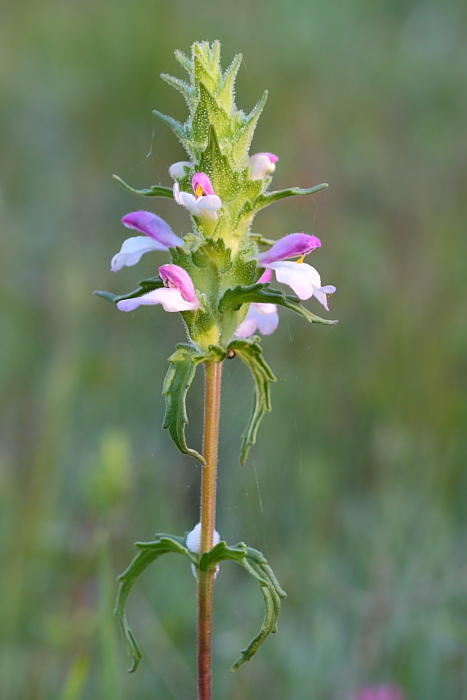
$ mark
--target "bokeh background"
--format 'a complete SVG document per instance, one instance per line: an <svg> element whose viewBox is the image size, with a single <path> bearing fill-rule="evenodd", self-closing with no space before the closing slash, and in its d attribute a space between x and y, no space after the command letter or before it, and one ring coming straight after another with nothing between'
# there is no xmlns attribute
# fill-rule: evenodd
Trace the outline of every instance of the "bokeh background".
<svg viewBox="0 0 467 700"><path fill-rule="evenodd" d="M168 356L184 335L179 317L151 307L126 316L92 293L93 289L128 290L165 260L164 254L147 255L138 267L110 274L109 261L127 235L119 220L126 212L147 206L168 220L177 232L188 233L188 215L168 200L142 200L120 189L110 178L114 171L137 187L170 183L166 167L185 156L172 133L150 115L154 107L184 120L186 108L180 96L158 78L160 71L183 75L172 54L198 40L220 38L226 67L236 51L245 54L236 92L239 106L250 111L266 87L271 93L252 148L279 154L275 188L332 183L325 193L278 203L257 216L254 229L273 239L297 230L319 235L324 245L312 255L325 283L337 285L330 316L340 319L337 327L309 326L284 310L278 332L264 340L265 353L279 380L273 388L273 412L266 417L246 468L238 467L239 438L253 397L250 377L238 361L227 363L223 399L218 529L230 543L243 540L265 552L287 592L278 635L269 639L253 661L230 676L230 664L261 624L263 601L254 583L234 564L223 564L216 586L214 696L225 699L347 700L355 686L386 682L400 685L409 700L455 700L467 697L466 374L467 5L460 0L272 0L203 2L142 0L10 0L0 9L1 269L0 343L2 420L0 424L1 612L0 696L6 700L176 700L195 697L194 579L184 560L168 556L149 569L135 587L128 613L146 655L136 675L126 675L128 660L111 612L117 577L134 555L133 541L151 539L156 531L183 534L198 520L199 467L178 452L161 426L164 411L161 389ZM190 440L199 445L202 404L201 372L189 398Z"/></svg>

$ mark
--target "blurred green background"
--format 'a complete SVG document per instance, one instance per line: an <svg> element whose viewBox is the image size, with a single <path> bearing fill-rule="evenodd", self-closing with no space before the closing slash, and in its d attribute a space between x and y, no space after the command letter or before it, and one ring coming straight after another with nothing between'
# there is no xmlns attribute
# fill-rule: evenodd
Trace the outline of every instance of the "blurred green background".
<svg viewBox="0 0 467 700"><path fill-rule="evenodd" d="M198 517L199 467L178 452L161 426L164 410L161 390L168 355L185 336L179 318L152 307L127 316L92 294L93 289L127 290L165 260L164 254L147 255L137 267L110 274L110 260L128 234L119 222L123 214L146 206L168 220L177 232L188 233L187 213L168 200L142 200L120 189L110 178L114 171L137 187L168 183L167 166L185 156L174 136L150 115L153 107L184 120L186 108L180 96L158 78L160 71L183 75L172 53L202 39L221 39L225 67L238 50L245 54L236 92L239 106L250 111L265 88L271 93L252 148L280 155L274 186L332 184L316 197L283 201L258 216L254 228L270 238L301 230L320 236L324 246L312 256L325 284L336 284L330 315L341 320L337 327L309 326L284 310L277 334L264 340L265 353L279 380L273 387L273 412L266 417L246 468L238 468L239 439L252 399L251 379L239 362L227 362L223 401L218 529L229 542L245 541L265 552L288 594L277 636L268 640L255 659L231 677L227 669L263 619L261 594L241 569L224 563L216 584L214 696L226 700L346 700L355 686L379 682L399 683L410 700L467 699L466 369L467 6L462 1L300 0L212 1L23 0L3 3L0 13L1 158L0 215L2 229L0 335L2 421L0 457L1 577L0 696L6 700L176 700L195 697L194 579L184 560L168 556L152 567L135 587L128 614L146 655L136 675L126 675L128 660L111 612L117 577L134 555L133 541L151 539L156 531L180 534L192 528ZM191 441L199 445L202 403L201 372L189 403Z"/></svg>

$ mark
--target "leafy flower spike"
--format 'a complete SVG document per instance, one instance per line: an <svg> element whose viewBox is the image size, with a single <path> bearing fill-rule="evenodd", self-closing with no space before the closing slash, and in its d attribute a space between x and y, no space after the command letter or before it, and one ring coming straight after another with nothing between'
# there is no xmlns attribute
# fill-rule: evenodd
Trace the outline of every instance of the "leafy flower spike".
<svg viewBox="0 0 467 700"><path fill-rule="evenodd" d="M271 269L275 271L277 281L290 286L299 298L303 300L314 296L328 311L327 294L335 293L336 289L333 285L321 286L321 277L315 268L303 262L304 256L322 244L317 237L302 233L294 233L286 236L275 243L270 250L257 256L258 264L266 269L259 281L263 283L270 282L272 275ZM296 262L290 261L286 259L297 255L301 258Z"/></svg>
<svg viewBox="0 0 467 700"><path fill-rule="evenodd" d="M202 463L200 524L184 536L161 534L152 542L138 542L138 554L120 578L120 586L115 609L135 670L142 656L126 619L125 608L128 594L138 576L161 555L171 552L187 558L195 574L198 590L198 638L199 700L212 698L210 673L212 593L214 579L220 561L229 560L240 565L258 582L265 606L264 623L233 665L232 672L251 659L268 636L277 631L277 621L284 593L263 554L241 542L229 547L215 531L215 501L221 381L223 362L236 358L247 366L254 384L254 400L241 441L240 462L243 466L256 439L262 418L271 408L271 385L276 379L264 356L256 331L268 336L279 326L278 306L300 315L307 322L331 325L337 322L318 317L299 302L314 295L327 310L327 295L335 291L335 286L322 286L318 271L303 262L305 256L322 244L317 237L303 233L292 233L275 242L251 231L255 214L287 197L314 195L328 186L324 183L306 188L269 189L279 157L270 152L249 153L252 139L267 97L266 91L248 114L235 104L235 80L242 58L237 55L225 72L221 67L219 42L193 44L191 58L176 51L177 60L189 76L187 80L163 74L163 79L182 93L189 111L183 123L156 110L153 114L170 128L186 151L186 158L169 166L170 186L160 183L137 190L114 175L120 185L137 196L166 198L186 208L191 214L190 229L183 237L176 235L165 221L149 211L135 211L122 218L123 225L139 234L126 240L112 260L112 271L135 265L148 250L168 250L171 262L158 268L158 275L140 281L135 290L119 295L104 291L95 292L128 313L142 305L162 305L167 312L181 312L186 336L171 355L163 387L166 409L163 425L180 451ZM187 397L199 366L204 365L205 378L204 436L202 454L186 442ZM273 271L278 282L291 286L295 295L270 287ZM259 246L269 246L269 250L259 253Z"/></svg>
<svg viewBox="0 0 467 700"><path fill-rule="evenodd" d="M192 280L188 273L182 268L174 264L168 264L160 267L158 272L165 286L138 297L122 300L118 302L117 306L122 311L131 311L142 305L151 305L162 304L165 311L172 312L194 310L200 307Z"/></svg>
<svg viewBox="0 0 467 700"><path fill-rule="evenodd" d="M217 211L221 208L222 204L221 199L215 194L209 177L204 173L196 173L192 179L192 186L195 194L187 193L180 190L179 182L175 183L173 190L175 200L181 205L188 209L193 216L200 217L212 222L217 221ZM180 173L176 170L177 175Z"/></svg>
<svg viewBox="0 0 467 700"><path fill-rule="evenodd" d="M133 229L145 234L145 236L138 236L129 238L125 240L119 252L112 258L111 265L111 270L115 272L120 270L123 266L132 266L138 263L144 253L155 250L168 251L170 247L174 247L183 245L183 240L176 235L165 221L157 215L147 211L139 211L130 213L123 217L122 222L127 228Z"/></svg>

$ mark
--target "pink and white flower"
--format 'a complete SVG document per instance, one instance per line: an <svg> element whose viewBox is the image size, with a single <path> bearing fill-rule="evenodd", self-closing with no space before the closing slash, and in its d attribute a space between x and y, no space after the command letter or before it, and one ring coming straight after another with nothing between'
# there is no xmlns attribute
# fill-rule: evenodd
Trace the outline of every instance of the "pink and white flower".
<svg viewBox="0 0 467 700"><path fill-rule="evenodd" d="M135 309L141 305L152 305L161 304L166 312L172 312L194 310L200 307L192 279L186 271L178 265L172 264L167 264L159 267L159 274L165 286L138 297L122 300L117 303L119 310L127 312Z"/></svg>
<svg viewBox="0 0 467 700"><path fill-rule="evenodd" d="M321 286L321 277L315 268L303 262L303 258L314 249L321 246L321 242L317 237L303 233L292 233L279 240L266 252L259 254L257 258L259 266L266 268L259 281L264 283L272 280L272 271L275 272L277 281L290 286L297 296L303 300L314 296L328 311L327 295L335 292L336 288L332 285ZM286 259L299 256L299 260L295 262Z"/></svg>
<svg viewBox="0 0 467 700"><path fill-rule="evenodd" d="M258 303L252 303L245 318L234 333L238 337L246 338L254 334L257 330L264 335L271 335L276 329L279 322L279 317L277 311L277 306L274 304Z"/></svg>
<svg viewBox="0 0 467 700"><path fill-rule="evenodd" d="M175 201L189 210L192 215L199 217L212 222L217 221L217 211L221 208L222 204L221 199L214 193L210 179L205 173L196 173L192 179L193 194L180 191L179 182L175 183L173 189Z"/></svg>
<svg viewBox="0 0 467 700"><path fill-rule="evenodd" d="M252 155L249 160L250 168L250 176L251 180L256 180L263 179L266 175L271 174L275 171L275 165L278 160L277 156L271 153L262 152Z"/></svg>
<svg viewBox="0 0 467 700"><path fill-rule="evenodd" d="M125 266L132 266L138 263L144 253L156 250L168 251L170 247L183 246L183 240L176 235L165 221L155 214L147 211L139 211L130 213L123 217L122 222L127 228L136 230L146 235L127 238L122 245L121 250L112 258L111 265L111 270L115 272L120 270Z"/></svg>

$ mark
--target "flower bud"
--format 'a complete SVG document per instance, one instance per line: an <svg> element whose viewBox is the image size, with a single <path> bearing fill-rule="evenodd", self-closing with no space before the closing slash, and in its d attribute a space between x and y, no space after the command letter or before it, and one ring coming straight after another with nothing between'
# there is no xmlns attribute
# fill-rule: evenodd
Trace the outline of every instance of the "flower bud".
<svg viewBox="0 0 467 700"><path fill-rule="evenodd" d="M171 178L175 181L182 179L186 176L185 168L192 168L191 162L185 161L181 161L175 163L170 166L168 172Z"/></svg>
<svg viewBox="0 0 467 700"><path fill-rule="evenodd" d="M262 179L267 175L273 173L275 170L275 164L278 160L278 157L270 153L259 153L251 156L249 160L250 166L250 176L251 180L257 180Z"/></svg>

